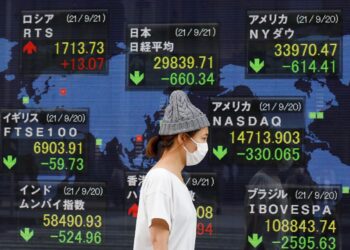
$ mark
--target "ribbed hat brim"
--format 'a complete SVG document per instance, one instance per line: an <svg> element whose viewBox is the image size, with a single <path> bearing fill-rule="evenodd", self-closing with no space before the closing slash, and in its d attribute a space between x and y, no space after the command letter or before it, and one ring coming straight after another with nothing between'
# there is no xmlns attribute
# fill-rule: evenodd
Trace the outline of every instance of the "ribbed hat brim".
<svg viewBox="0 0 350 250"><path fill-rule="evenodd" d="M194 131L205 127L209 127L211 125L210 124L206 116L207 115L202 115L193 119L184 121L182 122L170 123L172 122L161 121L159 133L159 135L172 135L180 133Z"/></svg>

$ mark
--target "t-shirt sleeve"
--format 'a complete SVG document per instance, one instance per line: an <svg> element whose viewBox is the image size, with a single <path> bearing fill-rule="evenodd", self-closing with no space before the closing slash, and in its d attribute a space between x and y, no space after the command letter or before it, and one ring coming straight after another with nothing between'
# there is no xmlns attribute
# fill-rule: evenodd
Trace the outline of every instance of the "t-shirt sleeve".
<svg viewBox="0 0 350 250"><path fill-rule="evenodd" d="M154 192L147 195L145 201L146 210L147 216L147 222L149 228L152 224L152 220L156 218L165 220L169 227L169 231L171 228L171 201L170 197L166 194L160 191L156 192Z"/></svg>
<svg viewBox="0 0 350 250"><path fill-rule="evenodd" d="M171 229L172 221L171 222L172 215L171 182L168 176L163 173L159 172L160 173L155 173L149 178L145 192L145 197L144 204L147 216L147 221L148 227L150 227L153 219L157 218L165 220L169 226L169 230Z"/></svg>

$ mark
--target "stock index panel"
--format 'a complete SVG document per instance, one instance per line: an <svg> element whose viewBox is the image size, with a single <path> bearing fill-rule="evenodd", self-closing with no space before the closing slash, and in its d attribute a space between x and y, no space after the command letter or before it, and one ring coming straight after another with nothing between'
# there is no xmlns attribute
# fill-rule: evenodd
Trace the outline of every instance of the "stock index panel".
<svg viewBox="0 0 350 250"><path fill-rule="evenodd" d="M51 0L2 0L0 11L0 220L0 250L41 249L88 249L123 250L132 249L142 184L149 170L158 160L146 156L146 146L152 136L157 135L171 92L177 89L185 90L192 103L205 112L210 122L207 155L199 165L185 167L182 174L196 210L197 221L195 250L250 250L350 250L350 94L350 2L340 0L266 1L194 0L144 0L57 1Z"/></svg>

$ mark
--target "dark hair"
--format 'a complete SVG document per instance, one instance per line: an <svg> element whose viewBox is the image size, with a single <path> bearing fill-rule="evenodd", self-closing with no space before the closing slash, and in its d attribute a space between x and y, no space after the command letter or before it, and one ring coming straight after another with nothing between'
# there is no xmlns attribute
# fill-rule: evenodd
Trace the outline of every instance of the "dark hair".
<svg viewBox="0 0 350 250"><path fill-rule="evenodd" d="M178 134L174 134L176 135L159 135L151 137L147 144L146 151L146 156L150 158L160 158L162 155L165 149L167 149L171 148L174 143L175 139L176 138ZM195 133L199 131L199 128L198 130L187 132L186 133L192 137Z"/></svg>

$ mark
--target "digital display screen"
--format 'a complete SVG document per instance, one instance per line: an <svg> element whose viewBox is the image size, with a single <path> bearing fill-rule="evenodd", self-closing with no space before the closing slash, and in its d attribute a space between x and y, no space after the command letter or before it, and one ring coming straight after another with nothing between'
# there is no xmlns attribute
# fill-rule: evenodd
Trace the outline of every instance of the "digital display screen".
<svg viewBox="0 0 350 250"><path fill-rule="evenodd" d="M99 1L1 0L0 43L0 250L25 249L87 249L124 250L133 249L136 223L139 214L141 189L149 170L157 163L157 159L146 156L147 144L158 134L173 90L183 90L193 104L206 114L209 120L208 153L198 165L184 167L182 176L196 211L196 250L350 250L350 42L350 2L337 0L233 1L226 0L144 1L103 0Z"/></svg>

